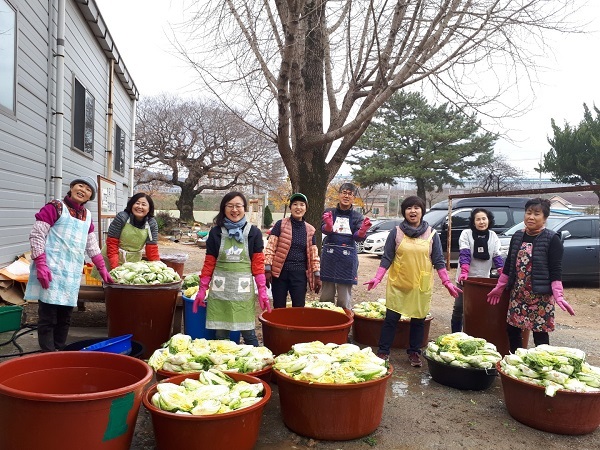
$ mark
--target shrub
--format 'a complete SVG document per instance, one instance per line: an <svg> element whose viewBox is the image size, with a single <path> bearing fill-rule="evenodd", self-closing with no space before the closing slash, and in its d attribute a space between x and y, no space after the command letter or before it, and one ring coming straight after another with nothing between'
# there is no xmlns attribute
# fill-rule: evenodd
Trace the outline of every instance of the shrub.
<svg viewBox="0 0 600 450"><path fill-rule="evenodd" d="M167 234L173 227L176 219L172 217L168 211L160 211L155 214L155 219L157 223L159 231L163 234Z"/></svg>
<svg viewBox="0 0 600 450"><path fill-rule="evenodd" d="M267 228L269 228L273 222L273 219L272 214L268 205L265 207L264 214L264 226Z"/></svg>

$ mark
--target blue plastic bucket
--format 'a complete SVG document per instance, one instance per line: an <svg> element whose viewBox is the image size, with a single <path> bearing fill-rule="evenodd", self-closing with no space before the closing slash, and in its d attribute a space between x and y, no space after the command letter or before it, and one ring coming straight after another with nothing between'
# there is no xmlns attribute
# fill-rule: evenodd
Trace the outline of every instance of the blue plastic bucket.
<svg viewBox="0 0 600 450"><path fill-rule="evenodd" d="M184 303L184 333L194 338L203 338L211 340L215 338L215 329L206 329L206 307L199 307L197 313L193 313L193 304L194 300L185 296L182 296ZM230 340L238 343L240 342L241 334L239 331L230 331Z"/></svg>
<svg viewBox="0 0 600 450"><path fill-rule="evenodd" d="M111 338L101 341L88 346L81 349L81 351L98 351L112 353L129 355L131 351L132 347L132 342L131 340L133 336L132 334L129 334Z"/></svg>

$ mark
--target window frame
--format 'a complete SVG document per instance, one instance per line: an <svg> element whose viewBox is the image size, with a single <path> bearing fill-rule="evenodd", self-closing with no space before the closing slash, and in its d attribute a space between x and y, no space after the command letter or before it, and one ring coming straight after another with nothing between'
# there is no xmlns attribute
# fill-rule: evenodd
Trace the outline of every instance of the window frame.
<svg viewBox="0 0 600 450"><path fill-rule="evenodd" d="M95 144L95 115L96 111L95 104L95 98L92 94L76 76L73 76L72 112L71 137L71 145L72 149L94 160ZM87 105L90 98L93 103L91 122L91 151L86 151L86 141L85 137L86 131L86 127L89 118L86 116L87 110ZM80 126L79 122L82 120L78 117L82 110L83 112L83 128L82 132L83 148L78 147L79 142L76 142L76 127ZM83 90L84 95L83 100L83 105L78 104L78 84Z"/></svg>
<svg viewBox="0 0 600 450"><path fill-rule="evenodd" d="M8 0L1 0L13 11L14 17L14 26L13 49L13 55L12 70L13 74L12 85L12 109L0 102L0 113L12 117L16 117L17 101L17 72L18 66L17 62L18 48L18 9Z"/></svg>
<svg viewBox="0 0 600 450"><path fill-rule="evenodd" d="M126 134L124 130L115 122L115 126L113 144L113 171L118 173L122 175L125 173L126 151ZM119 142L122 143L122 149L118 144ZM120 167L116 166L118 161ZM116 149L119 148L119 151Z"/></svg>

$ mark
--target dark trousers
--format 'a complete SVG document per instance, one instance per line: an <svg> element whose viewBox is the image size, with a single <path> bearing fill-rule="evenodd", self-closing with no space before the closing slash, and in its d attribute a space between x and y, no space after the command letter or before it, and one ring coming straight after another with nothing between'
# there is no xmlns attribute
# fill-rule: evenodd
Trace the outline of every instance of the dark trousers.
<svg viewBox="0 0 600 450"><path fill-rule="evenodd" d="M241 330L240 332L244 342L244 344L249 345L256 346L254 347L260 346L254 329L250 330ZM230 337L230 330L215 330L215 338L219 340L228 340Z"/></svg>
<svg viewBox="0 0 600 450"><path fill-rule="evenodd" d="M515 353L516 350L523 347L522 332L520 328L507 324L507 331L510 349L511 353ZM532 332L535 346L543 344L549 344L549 332Z"/></svg>
<svg viewBox="0 0 600 450"><path fill-rule="evenodd" d="M273 277L272 279L271 286L274 308L285 308L288 291L291 298L293 307L304 307L306 298L307 288L307 276L305 271L282 271L279 277Z"/></svg>
<svg viewBox="0 0 600 450"><path fill-rule="evenodd" d="M71 320L71 316L74 308L69 306L55 305L38 301L38 326L37 330L38 336L38 342L42 352L50 352L63 349L65 347Z"/></svg>
<svg viewBox="0 0 600 450"><path fill-rule="evenodd" d="M379 343L379 349L377 353L389 355L391 346L395 336L397 324L402 315L387 308L386 314L382 328ZM424 336L425 318L420 319L411 317L409 331L409 348L407 349L407 353L421 353L421 347Z"/></svg>
<svg viewBox="0 0 600 450"><path fill-rule="evenodd" d="M464 304L463 299L463 294L459 292L459 297L455 298L453 310L451 318L451 329L452 333L458 332L462 331L463 323Z"/></svg>

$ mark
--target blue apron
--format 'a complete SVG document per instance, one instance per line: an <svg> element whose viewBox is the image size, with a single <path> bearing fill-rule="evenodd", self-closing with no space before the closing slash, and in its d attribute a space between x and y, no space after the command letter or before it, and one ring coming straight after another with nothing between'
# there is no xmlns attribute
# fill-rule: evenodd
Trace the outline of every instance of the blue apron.
<svg viewBox="0 0 600 450"><path fill-rule="evenodd" d="M38 281L35 260L31 263L30 274L24 298L28 300L39 300L46 303L73 307L77 304L88 234L91 222L91 212L87 210L85 221L72 217L67 206L63 203L61 216L50 229L46 242L45 250L47 265L52 275L52 279L48 289L43 289Z"/></svg>

